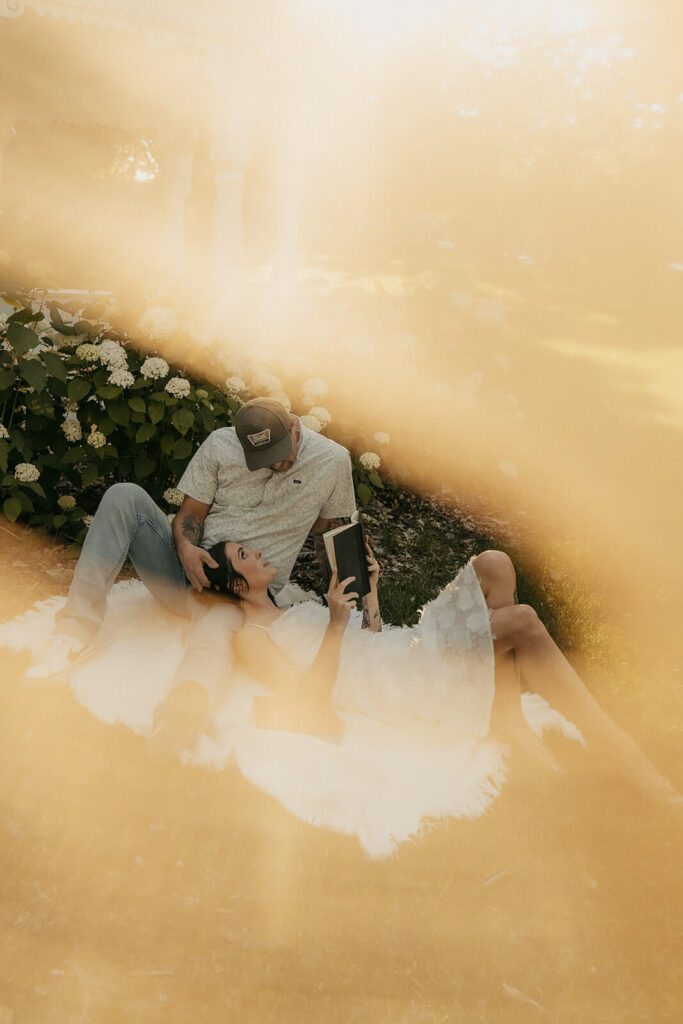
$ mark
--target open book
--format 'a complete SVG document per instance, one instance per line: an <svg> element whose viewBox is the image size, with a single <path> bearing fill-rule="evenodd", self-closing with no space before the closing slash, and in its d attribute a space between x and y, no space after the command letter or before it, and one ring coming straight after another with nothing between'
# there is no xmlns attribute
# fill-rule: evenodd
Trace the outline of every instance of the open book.
<svg viewBox="0 0 683 1024"><path fill-rule="evenodd" d="M357 592L361 598L370 592L370 586L364 535L358 512L354 512L350 523L324 533L323 538L328 559L332 569L336 569L339 581L351 576L355 577L355 582L347 586L347 592Z"/></svg>

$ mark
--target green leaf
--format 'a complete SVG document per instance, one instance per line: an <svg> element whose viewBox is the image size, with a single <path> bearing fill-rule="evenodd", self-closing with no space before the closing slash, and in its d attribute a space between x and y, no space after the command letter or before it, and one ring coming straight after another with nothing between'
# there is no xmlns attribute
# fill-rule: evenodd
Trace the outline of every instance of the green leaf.
<svg viewBox="0 0 683 1024"><path fill-rule="evenodd" d="M6 473L9 453L11 449L10 443L4 439L0 439L0 470L4 473Z"/></svg>
<svg viewBox="0 0 683 1024"><path fill-rule="evenodd" d="M174 412L172 416L172 423L180 433L184 436L193 425L195 421L195 417L191 410L185 407L181 407Z"/></svg>
<svg viewBox="0 0 683 1024"><path fill-rule="evenodd" d="M64 383L67 381L67 369L63 359L56 352L42 352L41 357L47 368L49 375L56 378Z"/></svg>
<svg viewBox="0 0 683 1024"><path fill-rule="evenodd" d="M107 405L107 413L111 420L116 424L123 426L127 426L130 419L130 411L126 403L113 403L109 402Z"/></svg>
<svg viewBox="0 0 683 1024"><path fill-rule="evenodd" d="M67 522L67 516L63 514L58 514L52 517L54 518L52 520L54 529L58 529L62 526Z"/></svg>
<svg viewBox="0 0 683 1024"><path fill-rule="evenodd" d="M54 405L48 392L43 392L42 394L32 393L27 402L28 408L39 416L52 417L54 413Z"/></svg>
<svg viewBox="0 0 683 1024"><path fill-rule="evenodd" d="M192 451L192 445L190 441L181 437L175 443L173 447L173 459L183 460L187 459L190 455Z"/></svg>
<svg viewBox="0 0 683 1024"><path fill-rule="evenodd" d="M18 495L23 511L31 513L35 511L33 503L29 496L25 492L21 491Z"/></svg>
<svg viewBox="0 0 683 1024"><path fill-rule="evenodd" d="M104 416L98 423L97 429L107 437L114 431L115 425L112 419L108 416Z"/></svg>
<svg viewBox="0 0 683 1024"><path fill-rule="evenodd" d="M369 502L372 498L373 494L372 489L368 485L364 483L359 483L357 490L357 494L358 498L361 503L365 503Z"/></svg>
<svg viewBox="0 0 683 1024"><path fill-rule="evenodd" d="M138 429L135 436L135 442L142 443L147 441L156 434L156 427L151 423L143 423Z"/></svg>
<svg viewBox="0 0 683 1024"><path fill-rule="evenodd" d="M39 314L34 313L29 307L26 307L18 310L9 317L8 318L8 323L15 323L24 324L39 319Z"/></svg>
<svg viewBox="0 0 683 1024"><path fill-rule="evenodd" d="M146 412L146 405L145 401L141 398L137 397L132 397L128 400L128 404L131 410L135 412Z"/></svg>
<svg viewBox="0 0 683 1024"><path fill-rule="evenodd" d="M39 497L46 498L45 492L43 488L39 483L35 482L30 482L25 485L34 493L38 495Z"/></svg>
<svg viewBox="0 0 683 1024"><path fill-rule="evenodd" d="M27 351L35 347L39 342L37 335L31 330L22 324L15 321L8 326L7 333L7 340L13 348L17 354L22 355Z"/></svg>
<svg viewBox="0 0 683 1024"><path fill-rule="evenodd" d="M161 440L161 449L164 455L169 455L172 453L176 439L171 435L164 435Z"/></svg>
<svg viewBox="0 0 683 1024"><path fill-rule="evenodd" d="M208 433L212 432L215 427L215 418L211 411L204 406L201 406L199 410L199 414L202 424L203 429Z"/></svg>
<svg viewBox="0 0 683 1024"><path fill-rule="evenodd" d="M151 422L155 424L159 422L163 419L165 412L165 407L161 404L157 402L150 402L148 408L148 414Z"/></svg>
<svg viewBox="0 0 683 1024"><path fill-rule="evenodd" d="M47 369L40 360L21 358L19 362L19 368L21 375L27 383L39 393L43 390L47 382Z"/></svg>
<svg viewBox="0 0 683 1024"><path fill-rule="evenodd" d="M4 501L3 508L4 514L10 522L14 523L22 511L22 502L16 497L10 497Z"/></svg>
<svg viewBox="0 0 683 1024"><path fill-rule="evenodd" d="M155 460L145 455L138 455L134 461L135 474L138 479L142 479L150 475L156 466Z"/></svg>
<svg viewBox="0 0 683 1024"><path fill-rule="evenodd" d="M65 465L74 463L81 459L86 457L87 451L84 446L79 445L67 451L63 457L62 462Z"/></svg>
<svg viewBox="0 0 683 1024"><path fill-rule="evenodd" d="M81 471L81 482L84 489L89 486L98 478L98 467L94 464L89 464Z"/></svg>
<svg viewBox="0 0 683 1024"><path fill-rule="evenodd" d="M79 402L91 391L91 383L81 378L74 378L69 382L67 390L68 398L73 402Z"/></svg>
<svg viewBox="0 0 683 1024"><path fill-rule="evenodd" d="M111 400L117 398L121 395L122 391L120 387L110 384L105 384L98 387L96 392L98 396L106 400Z"/></svg>
<svg viewBox="0 0 683 1024"><path fill-rule="evenodd" d="M371 471L368 476L368 479L371 484L378 489L384 489L384 484L381 478L376 471Z"/></svg>
<svg viewBox="0 0 683 1024"><path fill-rule="evenodd" d="M9 387L14 382L15 378L14 367L8 367L8 368L0 370L0 391L2 391Z"/></svg>

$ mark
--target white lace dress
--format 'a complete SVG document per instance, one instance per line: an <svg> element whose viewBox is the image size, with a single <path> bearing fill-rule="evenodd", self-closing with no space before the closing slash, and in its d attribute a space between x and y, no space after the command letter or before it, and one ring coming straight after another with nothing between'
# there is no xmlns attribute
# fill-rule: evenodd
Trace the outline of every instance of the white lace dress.
<svg viewBox="0 0 683 1024"><path fill-rule="evenodd" d="M368 856L382 858L440 817L470 818L483 814L497 797L506 775L505 748L487 736L494 689L493 646L487 607L471 563L424 610L419 625L411 628L386 628L379 635L360 630L360 615L356 615L346 630L333 699L346 728L335 743L320 737L257 728L253 715L253 699L270 691L231 665L230 632L235 608L215 609L203 621L207 657L214 639L219 638L223 669L219 672L212 713L198 744L180 759L220 770L236 765L247 780L268 793L305 822L355 836ZM123 723L143 737L151 731L155 707L166 697L187 654L191 627L164 609L139 582L116 583L112 591L96 657L75 669L66 683L78 701L103 723ZM289 609L270 628L274 640L303 670L316 655L328 618L327 610L313 601ZM52 598L0 628L0 643L17 650L38 650L54 627L54 614L65 598ZM537 734L550 727L578 740L578 732L539 697L524 695L522 709Z"/></svg>
<svg viewBox="0 0 683 1024"><path fill-rule="evenodd" d="M403 728L419 724L441 725L452 734L482 738L487 735L494 692L494 655L488 608L472 564L468 563L439 595L424 608L418 626L400 628L385 626L380 634L360 629L360 614L353 615L344 635L337 678L331 701L338 711L366 716L376 721ZM267 630L273 640L303 672L309 667L319 649L329 618L328 611L313 601L291 606Z"/></svg>

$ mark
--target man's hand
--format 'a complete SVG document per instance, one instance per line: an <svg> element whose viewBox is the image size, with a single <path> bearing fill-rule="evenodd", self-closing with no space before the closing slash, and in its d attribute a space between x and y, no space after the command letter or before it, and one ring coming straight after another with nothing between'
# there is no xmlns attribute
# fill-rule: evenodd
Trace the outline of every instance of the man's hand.
<svg viewBox="0 0 683 1024"><path fill-rule="evenodd" d="M193 590L200 591L210 586L203 567L207 565L212 568L217 568L218 564L207 551L187 542L178 552L179 557L186 575L192 586Z"/></svg>
<svg viewBox="0 0 683 1024"><path fill-rule="evenodd" d="M186 496L173 521L172 532L177 553L187 577L195 591L200 591L210 585L204 571L205 564L216 569L217 564L206 551L199 546L203 531L203 525L210 506L190 497Z"/></svg>

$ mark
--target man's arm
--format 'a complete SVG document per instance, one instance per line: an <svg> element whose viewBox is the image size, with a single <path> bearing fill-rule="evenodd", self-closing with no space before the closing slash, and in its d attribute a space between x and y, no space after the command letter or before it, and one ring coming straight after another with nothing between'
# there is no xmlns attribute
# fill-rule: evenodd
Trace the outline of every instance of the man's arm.
<svg viewBox="0 0 683 1024"><path fill-rule="evenodd" d="M204 573L204 564L215 568L217 564L206 551L199 546L202 537L204 521L211 506L186 495L182 504L172 523L172 533L177 552L186 574L194 590L200 591L210 585Z"/></svg>

